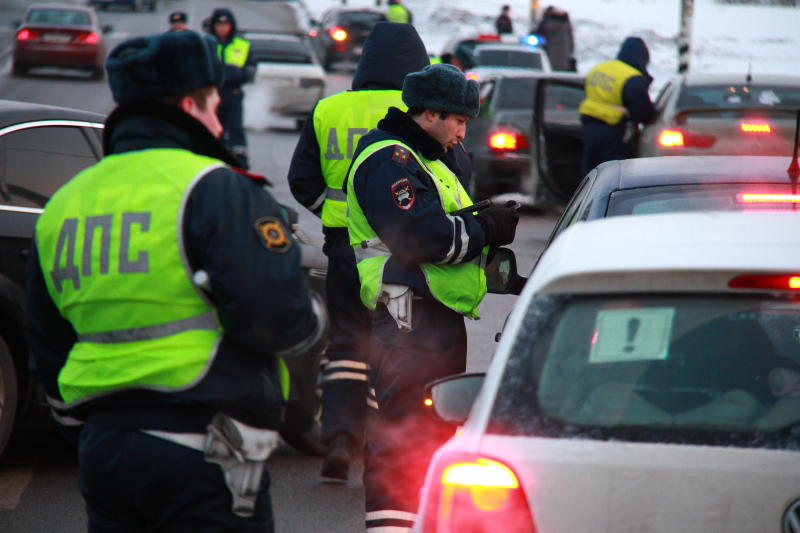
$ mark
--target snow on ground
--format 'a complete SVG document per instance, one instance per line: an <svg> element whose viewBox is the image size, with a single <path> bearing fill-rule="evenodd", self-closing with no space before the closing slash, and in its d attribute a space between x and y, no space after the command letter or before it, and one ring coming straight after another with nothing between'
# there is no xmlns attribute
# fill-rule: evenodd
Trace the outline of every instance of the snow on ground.
<svg viewBox="0 0 800 533"><path fill-rule="evenodd" d="M750 66L753 73L800 74L800 7L730 5L717 3L713 0L695 0L694 7L691 72L740 72L744 75ZM651 54L650 72L655 79L651 89L655 91L677 71L677 38L680 20L680 0L558 0L557 5L569 13L573 25L579 71L586 72L597 62L614 57L622 40L629 35L641 36L648 44ZM530 0L404 0L414 16L414 22L430 53L438 54L444 44L451 36L474 31L493 32L493 22L503 4L510 4L515 30L522 34L529 26L528 9ZM342 4L337 0L303 0L311 14L317 18L327 9ZM347 7L375 7L375 0L347 0ZM541 11L550 4L540 0Z"/></svg>

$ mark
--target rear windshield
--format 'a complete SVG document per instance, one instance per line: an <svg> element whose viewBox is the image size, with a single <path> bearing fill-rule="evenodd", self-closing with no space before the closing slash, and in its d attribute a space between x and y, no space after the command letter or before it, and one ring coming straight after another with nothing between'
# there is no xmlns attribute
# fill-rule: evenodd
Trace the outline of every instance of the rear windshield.
<svg viewBox="0 0 800 533"><path fill-rule="evenodd" d="M634 295L606 296L546 296L533 300L507 366L493 410L490 433L636 441L728 445L747 447L800 448L800 301L749 295Z"/></svg>
<svg viewBox="0 0 800 533"><path fill-rule="evenodd" d="M54 24L63 25L90 25L90 18L88 12L66 9L33 9L28 14L25 22L29 23Z"/></svg>
<svg viewBox="0 0 800 533"><path fill-rule="evenodd" d="M384 15L380 13L360 12L347 12L339 15L338 20L339 24L363 28L371 28L375 24L386 19Z"/></svg>
<svg viewBox="0 0 800 533"><path fill-rule="evenodd" d="M790 185L770 184L765 185L751 184L707 184L705 185L681 185L657 187L647 187L617 191L611 194L606 216L652 214L661 213L703 211L771 211L800 210L800 198Z"/></svg>
<svg viewBox="0 0 800 533"><path fill-rule="evenodd" d="M760 85L708 85L706 86L684 86L680 94L677 105L678 108L693 107L712 107L731 108L755 106L800 107L800 87L795 87Z"/></svg>
<svg viewBox="0 0 800 533"><path fill-rule="evenodd" d="M477 49L476 64L482 66L500 66L539 69L540 71L542 67L541 55L523 51L505 50L493 50Z"/></svg>
<svg viewBox="0 0 800 533"><path fill-rule="evenodd" d="M533 106L537 80L533 78L505 78L498 85L498 95L496 101L496 107L500 109L519 109L532 110Z"/></svg>
<svg viewBox="0 0 800 533"><path fill-rule="evenodd" d="M276 38L274 39L251 39L251 54L254 58L256 62L300 63L312 63L311 51L303 41Z"/></svg>

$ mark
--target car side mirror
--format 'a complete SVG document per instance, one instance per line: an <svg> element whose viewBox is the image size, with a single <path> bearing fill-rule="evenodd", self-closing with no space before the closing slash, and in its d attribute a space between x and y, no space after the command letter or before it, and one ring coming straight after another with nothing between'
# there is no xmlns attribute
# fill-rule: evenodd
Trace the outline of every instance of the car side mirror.
<svg viewBox="0 0 800 533"><path fill-rule="evenodd" d="M425 391L426 405L432 406L438 416L447 422L464 422L468 416L485 378L485 373L463 373L445 377L434 381L426 385Z"/></svg>
<svg viewBox="0 0 800 533"><path fill-rule="evenodd" d="M520 294L527 279L518 274L515 255L513 251L507 248L501 248L495 249L491 260L486 265L485 270L487 285L487 292L495 294Z"/></svg>
<svg viewBox="0 0 800 533"><path fill-rule="evenodd" d="M103 33L106 34L110 33L114 31L114 27L110 25L104 25L102 28Z"/></svg>

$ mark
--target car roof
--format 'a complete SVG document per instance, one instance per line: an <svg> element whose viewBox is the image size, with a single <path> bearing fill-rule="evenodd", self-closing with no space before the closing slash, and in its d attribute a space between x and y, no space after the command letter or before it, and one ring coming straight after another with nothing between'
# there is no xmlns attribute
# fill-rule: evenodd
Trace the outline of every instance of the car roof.
<svg viewBox="0 0 800 533"><path fill-rule="evenodd" d="M728 84L746 84L747 73L741 73L692 73L681 76L685 85L690 86ZM791 86L800 86L800 76L785 75L777 74L762 74L751 74L751 84L761 84Z"/></svg>
<svg viewBox="0 0 800 533"><path fill-rule="evenodd" d="M303 41L305 34L302 32L293 32L289 31L283 32L277 31L273 32L260 30L240 30L239 33L249 39L258 40L268 40L266 39L282 40L292 42Z"/></svg>
<svg viewBox="0 0 800 533"><path fill-rule="evenodd" d="M100 114L87 111L55 106L9 100L0 99L0 128L24 122L47 120L74 120L104 123L106 117Z"/></svg>
<svg viewBox="0 0 800 533"><path fill-rule="evenodd" d="M75 4L51 3L38 3L32 4L26 10L41 9L68 9L80 11L92 12L94 11L92 8Z"/></svg>
<svg viewBox="0 0 800 533"><path fill-rule="evenodd" d="M695 212L613 217L575 224L560 234L542 255L523 293L529 297L534 293L676 292L729 292L728 283L733 277L746 273L785 273L800 272L800 217L797 212Z"/></svg>
<svg viewBox="0 0 800 533"><path fill-rule="evenodd" d="M602 181L609 184L612 189L625 189L649 186L708 183L792 183L787 170L792 159L788 157L772 156L673 156L649 157L609 161L598 166L595 182Z"/></svg>
<svg viewBox="0 0 800 533"><path fill-rule="evenodd" d="M483 81L497 80L500 81L507 78L531 78L553 80L575 81L582 82L585 80L585 76L574 72L558 71L546 71L527 69L516 69L512 70L506 70L491 76L486 77ZM480 65L469 70L475 70L481 68Z"/></svg>
<svg viewBox="0 0 800 533"><path fill-rule="evenodd" d="M538 48L534 48L520 43L515 44L513 43L503 43L491 41L483 42L476 42L475 49L477 54L480 51L488 50L513 51L521 51L527 53L544 54L544 51Z"/></svg>

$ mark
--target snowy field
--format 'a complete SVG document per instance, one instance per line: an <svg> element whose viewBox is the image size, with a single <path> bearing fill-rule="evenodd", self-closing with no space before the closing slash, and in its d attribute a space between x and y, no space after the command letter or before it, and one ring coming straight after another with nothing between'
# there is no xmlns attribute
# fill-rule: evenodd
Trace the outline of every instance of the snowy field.
<svg viewBox="0 0 800 533"><path fill-rule="evenodd" d="M695 0L692 30L692 53L690 70L697 72L740 72L744 76L750 66L753 73L771 73L800 75L800 7L726 5L709 0ZM575 37L578 70L585 73L597 62L614 57L622 40L629 35L641 36L648 44L651 55L650 72L655 78L651 90L656 91L677 71L677 38L680 20L680 0L559 0L556 5L570 14ZM430 53L438 54L444 44L451 36L474 31L494 32L493 22L502 4L510 5L515 32L522 33L529 27L528 11L529 0L404 0L414 16L414 22ZM311 14L317 18L327 9L340 4L339 0L303 0ZM375 7L375 0L347 0L347 6ZM549 4L541 0L540 7L542 12Z"/></svg>

